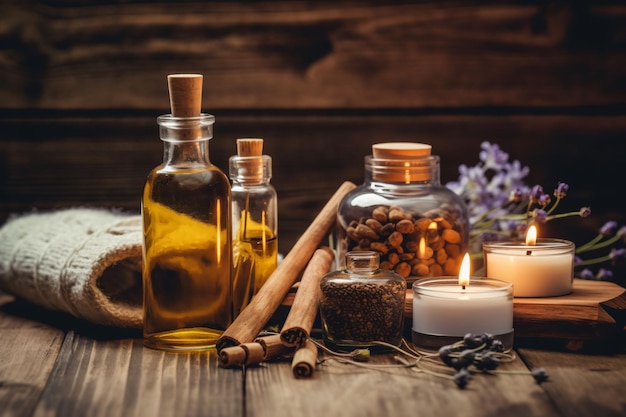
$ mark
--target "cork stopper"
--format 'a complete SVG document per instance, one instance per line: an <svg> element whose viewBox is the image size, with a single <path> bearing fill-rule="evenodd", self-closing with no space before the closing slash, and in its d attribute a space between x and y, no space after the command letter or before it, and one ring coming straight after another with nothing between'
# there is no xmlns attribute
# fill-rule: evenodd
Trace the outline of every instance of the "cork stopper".
<svg viewBox="0 0 626 417"><path fill-rule="evenodd" d="M240 138L236 140L237 144L237 152L238 156L261 156L263 151L263 139L259 138Z"/></svg>
<svg viewBox="0 0 626 417"><path fill-rule="evenodd" d="M170 100L171 112L174 117L195 117L200 116L201 112L202 90L203 76L199 74L172 74L167 76Z"/></svg>
<svg viewBox="0 0 626 417"><path fill-rule="evenodd" d="M422 158L430 156L432 148L432 146L427 144L407 142L390 142L388 143L380 143L372 145L372 153L374 158L379 159L407 159Z"/></svg>
<svg viewBox="0 0 626 417"><path fill-rule="evenodd" d="M230 158L229 162L230 166L229 170L231 179L235 179L240 182L250 184L262 182L268 175L271 176L271 157L263 155L263 139L259 138L239 138L236 140L237 146L237 155Z"/></svg>
<svg viewBox="0 0 626 417"><path fill-rule="evenodd" d="M432 146L427 144L408 142L390 142L386 143L380 143L372 145L372 158L369 160L371 165L373 179L386 182L398 182L407 184L432 180L434 176L433 165L436 161L431 155Z"/></svg>

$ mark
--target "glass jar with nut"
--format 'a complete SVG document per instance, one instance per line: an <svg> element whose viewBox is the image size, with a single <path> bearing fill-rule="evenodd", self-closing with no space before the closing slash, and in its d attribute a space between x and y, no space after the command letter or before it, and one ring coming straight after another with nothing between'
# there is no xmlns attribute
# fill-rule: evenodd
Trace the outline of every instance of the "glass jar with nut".
<svg viewBox="0 0 626 417"><path fill-rule="evenodd" d="M469 234L469 224L467 208L463 200L451 190L440 184L440 157L431 154L432 146L425 144L404 142L374 143L372 155L365 156L365 182L344 197L338 208L338 259L342 260L347 252L371 250L380 253L380 268L394 271L405 279L409 285L419 278L435 276L458 275L462 258L467 250Z"/></svg>

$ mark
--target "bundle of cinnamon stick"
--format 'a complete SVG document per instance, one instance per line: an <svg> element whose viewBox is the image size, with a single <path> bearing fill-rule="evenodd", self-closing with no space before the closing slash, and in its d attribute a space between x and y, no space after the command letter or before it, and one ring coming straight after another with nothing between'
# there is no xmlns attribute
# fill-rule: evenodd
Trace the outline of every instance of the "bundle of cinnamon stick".
<svg viewBox="0 0 626 417"><path fill-rule="evenodd" d="M317 357L317 347L308 339L316 316L321 291L319 285L321 278L330 271L334 255L333 251L326 247L320 247L323 239L327 237L335 224L338 205L345 195L356 187L352 182L344 182L332 196L317 216L252 300L218 340L217 347L221 365L225 367L250 365L278 357L293 354L292 369L295 377L310 377L315 369ZM300 284L280 334L258 337L259 333L280 305L291 288L302 273Z"/></svg>

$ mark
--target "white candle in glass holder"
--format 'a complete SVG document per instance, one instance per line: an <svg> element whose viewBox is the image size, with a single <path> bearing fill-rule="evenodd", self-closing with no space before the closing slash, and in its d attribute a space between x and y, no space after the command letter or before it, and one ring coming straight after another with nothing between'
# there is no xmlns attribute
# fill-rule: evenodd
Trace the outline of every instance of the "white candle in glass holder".
<svg viewBox="0 0 626 417"><path fill-rule="evenodd" d="M413 342L420 347L437 347L470 333L480 334L489 333L501 339L506 347L511 347L513 339L513 301L511 284L500 280L474 277L470 280L469 271L469 256L465 255L458 279L450 277L437 277L420 280L413 284Z"/></svg>
<svg viewBox="0 0 626 417"><path fill-rule="evenodd" d="M547 297L565 295L572 291L574 263L574 243L566 240L558 239L537 239L535 226L531 226L525 242L499 241L485 242L483 246L486 277L496 278L513 283L514 297Z"/></svg>

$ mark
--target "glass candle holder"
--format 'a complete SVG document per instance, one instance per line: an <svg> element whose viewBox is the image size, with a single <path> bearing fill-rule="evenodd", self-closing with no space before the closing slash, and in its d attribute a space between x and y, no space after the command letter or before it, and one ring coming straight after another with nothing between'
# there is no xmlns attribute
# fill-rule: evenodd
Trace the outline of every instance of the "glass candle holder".
<svg viewBox="0 0 626 417"><path fill-rule="evenodd" d="M535 245L527 245L520 241L504 241L484 242L483 247L486 276L503 280L512 283L515 297L548 297L565 295L572 292L575 246L573 242L559 239L539 239Z"/></svg>
<svg viewBox="0 0 626 417"><path fill-rule="evenodd" d="M508 351L513 345L513 290L511 284L502 280L474 277L470 278L470 284L464 287L460 285L457 278L449 277L434 277L420 280L413 284L413 319L412 340L415 345L424 349L436 349L459 340L468 333L480 334L487 333L500 340Z"/></svg>

